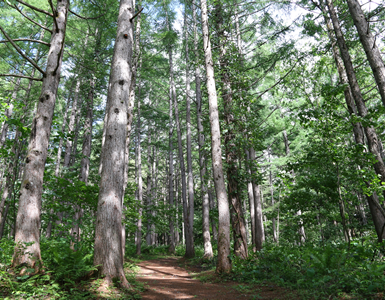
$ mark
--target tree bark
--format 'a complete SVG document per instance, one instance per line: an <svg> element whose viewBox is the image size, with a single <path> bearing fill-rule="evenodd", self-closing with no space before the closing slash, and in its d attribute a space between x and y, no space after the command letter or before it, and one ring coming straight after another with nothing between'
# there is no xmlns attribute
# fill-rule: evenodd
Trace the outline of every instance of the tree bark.
<svg viewBox="0 0 385 300"><path fill-rule="evenodd" d="M251 166L251 171L253 191L254 200L255 218L255 240L256 250L259 251L262 249L263 243L265 240L265 236L263 220L262 205L262 201L261 197L260 188L258 184L255 181L254 176L255 178L254 162L256 158L255 156L255 152L254 148L250 148L250 158L252 163Z"/></svg>
<svg viewBox="0 0 385 300"><path fill-rule="evenodd" d="M333 49L337 66L339 70L340 76L342 83L347 81L349 83L350 91L345 89L345 98L350 114L355 113L355 110L352 98L354 99L359 115L364 118L367 116L367 109L361 93L361 91L356 78L355 73L347 47L344 39L334 7L331 0L326 0L330 16L337 41L337 43L345 69L343 73L341 61L338 57L336 49ZM385 177L385 167L378 149L378 140L376 132L372 126L364 126L363 129L367 139L369 147L369 151L376 157L377 161L374 165L375 172L380 176L383 181ZM371 196L368 196L368 202L379 241L382 241L385 237L385 230L380 229L385 223L385 217L382 213L379 205L377 196L374 192ZM356 143L364 145L364 137L362 133L361 124L357 123L352 125ZM329 34L330 39L333 43L333 36ZM331 25L328 25L330 29L331 31ZM326 13L326 12L323 8L323 12ZM327 19L325 24L328 24Z"/></svg>
<svg viewBox="0 0 385 300"><path fill-rule="evenodd" d="M376 38L372 34L369 27L369 21L365 17L364 13L361 8L360 3L356 0L347 0L349 11L353 19L356 28L370 65L382 100L383 105L385 106L385 69L384 62L382 58L381 53L379 49L376 44Z"/></svg>
<svg viewBox="0 0 385 300"><path fill-rule="evenodd" d="M142 232L142 216L143 208L142 210L143 200L143 187L142 172L141 167L142 169L141 148L141 120L140 101L140 97L137 102L137 116L138 120L137 123L137 163L138 163L137 167L138 193L138 201L140 206L139 207L138 211L139 217L138 215L137 229L136 252L137 255L141 255Z"/></svg>
<svg viewBox="0 0 385 300"><path fill-rule="evenodd" d="M6 109L5 114L5 115L7 119L11 118L11 117L13 113L14 104L13 101L17 102L16 101L17 94L20 84L21 80L20 76L19 78L17 78L14 88L11 98L8 104L9 104L9 107ZM2 125L0 132L0 147L3 147L6 140L7 135L8 131L9 124L5 121Z"/></svg>
<svg viewBox="0 0 385 300"><path fill-rule="evenodd" d="M251 175L251 170L250 166L252 162L251 163L250 156L250 152L246 150L246 166L247 172L249 176L248 187L248 193L249 205L251 224L251 242L253 246L253 252L257 251L256 250L256 241L255 237L256 233L255 220L255 203L253 191L253 187Z"/></svg>
<svg viewBox="0 0 385 300"><path fill-rule="evenodd" d="M148 138L147 159L147 180L146 201L147 226L146 241L146 242L148 246L152 246L152 237L151 230L153 221L152 218L152 188L153 190L152 183L152 159L151 155L152 149L151 141L152 137L152 133L149 125L148 134Z"/></svg>
<svg viewBox="0 0 385 300"><path fill-rule="evenodd" d="M42 90L39 100L36 115L33 120L27 155L25 168L20 190L19 207L16 222L15 241L16 243L12 266L16 267L24 264L38 272L41 270L42 265L40 249L41 202L43 179L48 146L51 129L57 90L60 78L60 74L63 52L69 0L63 0L57 3L57 14L56 21L53 26L53 33L51 39L47 60L46 76L43 79ZM28 246L24 247L26 243L32 243Z"/></svg>
<svg viewBox="0 0 385 300"><path fill-rule="evenodd" d="M230 205L230 214L234 240L234 251L237 256L244 259L248 258L247 241L247 237L245 225L245 221L242 209L240 188L238 162L237 146L235 140L234 116L233 107L233 101L231 85L231 80L229 72L229 64L225 46L226 42L225 38L225 34L223 26L222 5L218 3L215 5L216 25L216 31L219 36L220 50L219 60L220 66L220 71L223 88L222 96L224 104L224 115L227 127L224 139L226 157L227 171L227 186Z"/></svg>
<svg viewBox="0 0 385 300"><path fill-rule="evenodd" d="M117 28L117 33L111 67L111 71L107 99L107 121L104 125L106 129L105 142L103 146L101 161L103 166L101 175L95 232L94 265L98 266L99 274L104 275L107 283L111 285L114 278L119 279L121 286L128 287L128 283L126 279L123 267L122 234L122 199L123 199L126 150L128 103L132 76L129 61L128 63L129 52L132 51L132 24L130 21L133 15L133 8L131 0L121 0L120 4Z"/></svg>
<svg viewBox="0 0 385 300"><path fill-rule="evenodd" d="M186 67L186 124L187 130L186 134L187 158L188 185L188 227L190 243L191 244L190 249L186 249L186 257L190 257L190 258L195 256L194 244L193 233L194 211L194 186L192 165L191 134L191 114L190 109L191 105L190 86L189 61L188 35L187 16L187 5L185 5L185 14L184 18L185 28L185 45Z"/></svg>
<svg viewBox="0 0 385 300"><path fill-rule="evenodd" d="M230 252L230 219L229 204L225 185L222 162L221 137L219 119L217 95L214 76L214 66L212 58L211 44L209 38L209 30L207 6L206 0L201 0L201 12L203 39L203 46L205 57L205 61L207 84L209 103L209 112L211 135L211 140L212 162L214 182L218 203L219 220L218 237L218 257L216 271L218 273L227 273L231 272L231 262L229 258Z"/></svg>
<svg viewBox="0 0 385 300"><path fill-rule="evenodd" d="M168 148L169 154L169 168L168 172L169 176L168 175L169 191L169 204L171 209L175 208L174 207L174 172L173 149L173 99L174 95L173 86L173 78L171 77L172 71L172 57L171 48L169 46L169 52L170 74L170 84L169 107L169 150ZM170 218L169 222L170 232L170 244L168 250L168 254L175 254L175 247L174 224L174 217L171 213L169 217Z"/></svg>
<svg viewBox="0 0 385 300"><path fill-rule="evenodd" d="M196 9L197 11L195 0L192 0L193 16L194 44L194 51L196 60L195 77L196 96L197 112L197 122L198 138L199 156L200 178L201 184L202 206L202 226L204 249L204 253L203 258L209 259L213 259L213 253L211 241L210 230L210 224L209 213L210 207L208 191L207 184L205 177L207 171L206 164L204 149L204 135L202 121L202 105L201 84L199 66L198 38L197 29L197 16Z"/></svg>

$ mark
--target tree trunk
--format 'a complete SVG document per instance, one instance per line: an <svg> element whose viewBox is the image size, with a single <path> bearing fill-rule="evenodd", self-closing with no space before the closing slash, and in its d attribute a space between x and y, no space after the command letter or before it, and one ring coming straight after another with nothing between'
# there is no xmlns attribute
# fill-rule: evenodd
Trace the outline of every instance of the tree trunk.
<svg viewBox="0 0 385 300"><path fill-rule="evenodd" d="M224 104L224 115L227 127L224 140L226 157L227 171L227 186L230 205L230 214L234 240L234 253L241 258L246 259L248 255L247 246L247 238L245 225L245 221L242 209L241 198L241 192L239 179L240 177L238 166L238 159L237 146L235 142L234 114L233 109L233 101L230 76L229 71L229 64L225 46L226 40L224 39L225 35L223 26L222 5L218 3L215 7L216 23L216 30L219 37L220 49L219 62L220 60L221 78L223 89L222 96Z"/></svg>
<svg viewBox="0 0 385 300"><path fill-rule="evenodd" d="M199 66L198 38L197 29L197 16L196 9L197 11L195 0L192 0L193 16L194 44L194 51L196 60L195 77L196 96L197 112L197 122L198 138L199 156L200 178L201 184L202 206L202 226L204 249L204 253L203 258L212 259L213 255L210 232L210 224L209 213L210 207L208 191L205 175L207 170L204 149L204 141L205 139L203 130L202 119L202 105L201 84Z"/></svg>
<svg viewBox="0 0 385 300"><path fill-rule="evenodd" d="M186 246L186 251L184 257L191 258L195 256L195 251L194 249L193 236L189 234L193 232L190 228L190 225L188 213L188 208L186 190L187 190L186 183L186 173L183 152L181 129L179 118L179 114L178 105L176 97L175 86L172 78L172 86L174 105L175 118L176 124L178 143L178 149L180 168L181 176L182 194L183 206L184 226L185 230Z"/></svg>
<svg viewBox="0 0 385 300"><path fill-rule="evenodd" d="M5 117L8 119L10 119L13 113L14 104L14 100L16 102L17 93L20 85L21 80L20 76L16 81L13 92L8 104L10 106L6 109L5 113ZM0 147L3 147L6 140L9 125L6 120L2 125L0 132Z"/></svg>
<svg viewBox="0 0 385 300"><path fill-rule="evenodd" d="M152 245L152 240L151 229L153 221L152 218L152 188L153 190L152 183L152 166L151 155L152 149L151 142L152 134L150 126L147 127L149 127L148 132L148 139L147 160L147 166L148 164L147 173L147 180L146 201L147 226L146 241L146 242L148 246Z"/></svg>
<svg viewBox="0 0 385 300"><path fill-rule="evenodd" d="M255 221L255 203L253 191L253 187L251 175L251 170L250 166L251 162L250 157L250 152L246 150L246 166L247 172L249 176L248 187L248 191L249 207L250 211L251 227L251 242L253 246L253 252L257 251L256 250L256 243L255 236L256 232Z"/></svg>
<svg viewBox="0 0 385 300"><path fill-rule="evenodd" d="M385 68L380 51L376 44L376 37L374 37L370 31L369 24L370 24L368 20L366 20L364 13L361 8L360 3L356 0L347 0L348 7L361 41L373 73L382 101L382 102L385 107Z"/></svg>
<svg viewBox="0 0 385 300"><path fill-rule="evenodd" d="M212 162L214 182L218 203L219 220L218 237L218 256L216 272L221 273L227 273L231 272L231 262L229 258L230 254L230 217L228 197L227 197L222 164L221 135L220 130L217 95L214 76L214 66L212 58L211 45L209 38L209 30L207 6L206 0L201 0L201 12L203 39L203 46L205 57L205 61L207 84L209 103L209 112L211 135L211 140Z"/></svg>
<svg viewBox="0 0 385 300"><path fill-rule="evenodd" d="M35 272L39 272L42 266L40 248L41 203L43 179L48 146L51 129L57 90L60 78L60 72L63 52L69 0L63 0L57 3L57 13L56 22L54 22L49 53L48 51L46 74L43 78L42 89L38 104L36 116L33 120L24 173L20 189L19 205L16 222L15 239L16 244L12 266L16 267L24 264L30 268L34 268ZM26 243L32 243L28 246L24 247Z"/></svg>
<svg viewBox="0 0 385 300"><path fill-rule="evenodd" d="M263 220L262 206L262 202L260 188L258 184L255 181L254 176L255 178L254 162L256 158L255 156L255 152L254 148L250 148L250 158L252 163L251 166L251 171L253 191L254 202L255 216L255 240L256 250L259 251L262 249L263 243L265 240L265 236Z"/></svg>
<svg viewBox="0 0 385 300"><path fill-rule="evenodd" d="M187 5L185 5L185 14L184 18L185 28L185 45L186 67L186 128L187 126L186 140L187 152L186 150L187 158L188 186L188 227L190 243L191 244L190 249L186 249L186 257L194 257L195 255L193 235L194 209L194 188L193 175L192 164L191 125L191 114L190 109L191 105L190 86L189 61L188 35L187 20Z"/></svg>
<svg viewBox="0 0 385 300"><path fill-rule="evenodd" d="M138 164L137 169L138 191L137 189L138 195L139 208L138 212L139 216L138 215L137 229L136 252L137 255L141 255L142 232L142 214L143 208L142 210L143 200L143 190L142 173L141 166L142 168L141 151L141 120L140 101L140 97L137 102L137 119L138 117L137 126L137 160Z"/></svg>
<svg viewBox="0 0 385 300"><path fill-rule="evenodd" d="M122 239L122 200L123 198L126 149L128 104L131 81L131 73L130 64L128 61L129 53L132 49L132 24L130 21L133 15L133 10L132 1L128 0L121 0L120 4L117 28L117 36L115 41L114 54L112 59L111 70L107 100L107 121L104 125L106 129L105 142L103 146L101 161L103 166L101 175L95 232L94 265L98 267L99 273L105 276L106 283L111 284L113 279L117 278L123 287L128 287L128 283L125 276L123 266Z"/></svg>
<svg viewBox="0 0 385 300"><path fill-rule="evenodd" d="M78 112L78 102L80 86L80 79L78 78L76 82L76 84L74 98L72 105L72 108L69 122L68 127L68 132L70 135L73 134L75 127L74 129L75 123L75 119ZM70 165L71 157L73 142L73 137L68 137L67 139L64 160L64 168L68 168Z"/></svg>
<svg viewBox="0 0 385 300"><path fill-rule="evenodd" d="M346 77L344 76L345 72L342 71L342 67L335 48L334 51L336 63L340 73L341 81L348 81L350 88L350 92L345 89L345 98L350 114L354 114L355 110L352 99L354 99L360 117L365 118L367 115L367 109L358 84L353 66L339 23L334 7L331 0L327 0L327 5L329 9L329 13L337 41L337 43L346 72ZM385 178L385 167L380 153L378 147L378 138L373 126L364 126L363 129L367 139L370 152L376 157L377 161L374 165L375 172L383 178ZM385 232L379 229L381 223L385 225L385 217L377 200L377 195L373 194L374 195L368 196L368 200L379 241L385 238ZM358 123L353 124L355 138L357 143L364 145L364 139L360 124ZM328 34L332 42L333 42L332 34ZM327 19L326 22L328 24ZM330 24L329 27L331 29Z"/></svg>
<svg viewBox="0 0 385 300"><path fill-rule="evenodd" d="M91 77L87 100L86 115L84 126L84 133L82 149L81 169L80 171L79 180L83 182L87 185L88 181L89 172L92 141L92 134L93 112L93 101L94 97L95 81L93 77ZM76 210L74 218L74 223L73 227L71 231L71 235L73 236L75 241L80 241L80 221L83 214L83 210L80 205L76 205Z"/></svg>
<svg viewBox="0 0 385 300"><path fill-rule="evenodd" d="M169 176L168 175L169 191L169 204L171 209L175 208L174 207L174 172L173 149L173 99L174 95L172 81L173 83L173 78L171 77L172 71L172 67L171 65L172 61L172 57L171 48L169 48L170 75L170 84L169 107L169 147L168 152L169 150L169 168L168 172ZM174 224L174 217L171 213L169 216L170 238L170 244L168 249L168 253L172 255L175 254L175 247Z"/></svg>

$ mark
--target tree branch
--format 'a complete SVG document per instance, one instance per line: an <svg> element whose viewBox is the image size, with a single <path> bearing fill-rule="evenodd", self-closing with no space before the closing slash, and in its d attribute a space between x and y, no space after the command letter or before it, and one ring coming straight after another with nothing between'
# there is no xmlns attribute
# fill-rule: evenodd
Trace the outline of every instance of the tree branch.
<svg viewBox="0 0 385 300"><path fill-rule="evenodd" d="M49 16L54 17L52 14L44 10L40 9L25 2L21 0L15 0L18 2L34 10L45 14Z"/></svg>
<svg viewBox="0 0 385 300"><path fill-rule="evenodd" d="M13 39L14 43L16 41L26 41L39 43L47 46L50 47L50 44L46 42L40 40L28 39ZM6 43L10 41L6 41L2 40L4 41L0 41L0 43Z"/></svg>
<svg viewBox="0 0 385 300"><path fill-rule="evenodd" d="M294 68L297 64L302 58L301 56L301 58L297 60L297 61L289 71L282 77L272 86L264 91L258 95L257 99L260 98L266 93L272 89L280 83L292 72Z"/></svg>
<svg viewBox="0 0 385 300"><path fill-rule="evenodd" d="M29 62L38 70L42 73L43 77L47 76L46 75L44 71L31 59L22 52L20 48L16 45L4 30L0 25L0 31L4 34L6 38L12 45L16 50L21 55Z"/></svg>
<svg viewBox="0 0 385 300"><path fill-rule="evenodd" d="M144 8L143 7L130 19L130 23L131 22L142 12Z"/></svg>
<svg viewBox="0 0 385 300"><path fill-rule="evenodd" d="M81 19L88 20L97 19L105 15L107 13L104 13L96 17L84 17L77 14L71 10L69 10L69 12L78 17Z"/></svg>
<svg viewBox="0 0 385 300"><path fill-rule="evenodd" d="M12 5L8 4L13 7L21 14L31 22L45 30L49 31L52 35L53 31L48 28L35 21L30 18L25 14L15 5Z"/></svg>
<svg viewBox="0 0 385 300"><path fill-rule="evenodd" d="M36 81L41 81L44 79L42 78L36 78L28 76L21 75L11 74L0 74L0 77L17 77L24 78Z"/></svg>
<svg viewBox="0 0 385 300"><path fill-rule="evenodd" d="M57 17L57 13L55 9L54 8L53 3L52 5L52 0L48 0L49 3L52 11L53 13L53 19L55 24L56 32L57 34L59 31L59 30L56 18Z"/></svg>

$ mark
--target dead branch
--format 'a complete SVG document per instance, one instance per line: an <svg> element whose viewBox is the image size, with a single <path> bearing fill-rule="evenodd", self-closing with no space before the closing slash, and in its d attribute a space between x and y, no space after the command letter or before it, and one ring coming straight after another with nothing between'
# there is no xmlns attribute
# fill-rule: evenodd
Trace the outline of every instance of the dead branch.
<svg viewBox="0 0 385 300"><path fill-rule="evenodd" d="M53 13L53 19L55 24L56 32L57 34L59 31L59 30L56 18L57 17L57 13L52 3L52 0L48 0L49 3L52 11Z"/></svg>
<svg viewBox="0 0 385 300"><path fill-rule="evenodd" d="M26 39L22 38L23 39L13 39L14 42L19 41L26 41L38 43L45 45L50 47L50 44L46 42L39 40L30 39ZM6 40L8 41L0 41L0 43L7 43L10 41Z"/></svg>
<svg viewBox="0 0 385 300"><path fill-rule="evenodd" d="M2 31L2 32L6 38L12 45L21 56L22 56L29 62L38 70L40 71L44 78L46 74L45 73L34 61L24 54L21 50L13 41L4 30L0 25L0 31Z"/></svg>
<svg viewBox="0 0 385 300"><path fill-rule="evenodd" d="M52 17L54 16L50 13L44 10L40 9L25 2L21 0L15 0L18 2L34 10L45 14Z"/></svg>
<svg viewBox="0 0 385 300"><path fill-rule="evenodd" d="M50 32L52 35L52 30L51 30L48 28L44 26L30 18L25 14L15 5L12 5L8 4L13 7L21 14L31 22L45 30Z"/></svg>
<svg viewBox="0 0 385 300"><path fill-rule="evenodd" d="M43 78L36 78L28 76L21 75L11 74L0 74L0 77L16 77L25 78L30 80L39 81L43 81Z"/></svg>
<svg viewBox="0 0 385 300"><path fill-rule="evenodd" d="M96 17L84 17L77 14L71 10L69 10L69 12L76 16L80 18L80 19L89 20L97 19L105 15L107 13L104 13Z"/></svg>

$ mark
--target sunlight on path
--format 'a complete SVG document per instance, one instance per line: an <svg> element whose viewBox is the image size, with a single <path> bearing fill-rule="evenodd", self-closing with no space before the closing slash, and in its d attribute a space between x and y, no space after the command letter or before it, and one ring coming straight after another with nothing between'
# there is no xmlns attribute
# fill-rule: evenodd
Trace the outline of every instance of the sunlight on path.
<svg viewBox="0 0 385 300"><path fill-rule="evenodd" d="M142 262L137 265L141 267L141 269L138 274L138 281L146 282L148 286L148 290L142 294L143 299L252 299L250 295L244 295L234 289L234 285L230 284L225 286L218 284L202 283L198 280L193 279L186 270L178 266L177 258L166 258L164 259L159 259Z"/></svg>

